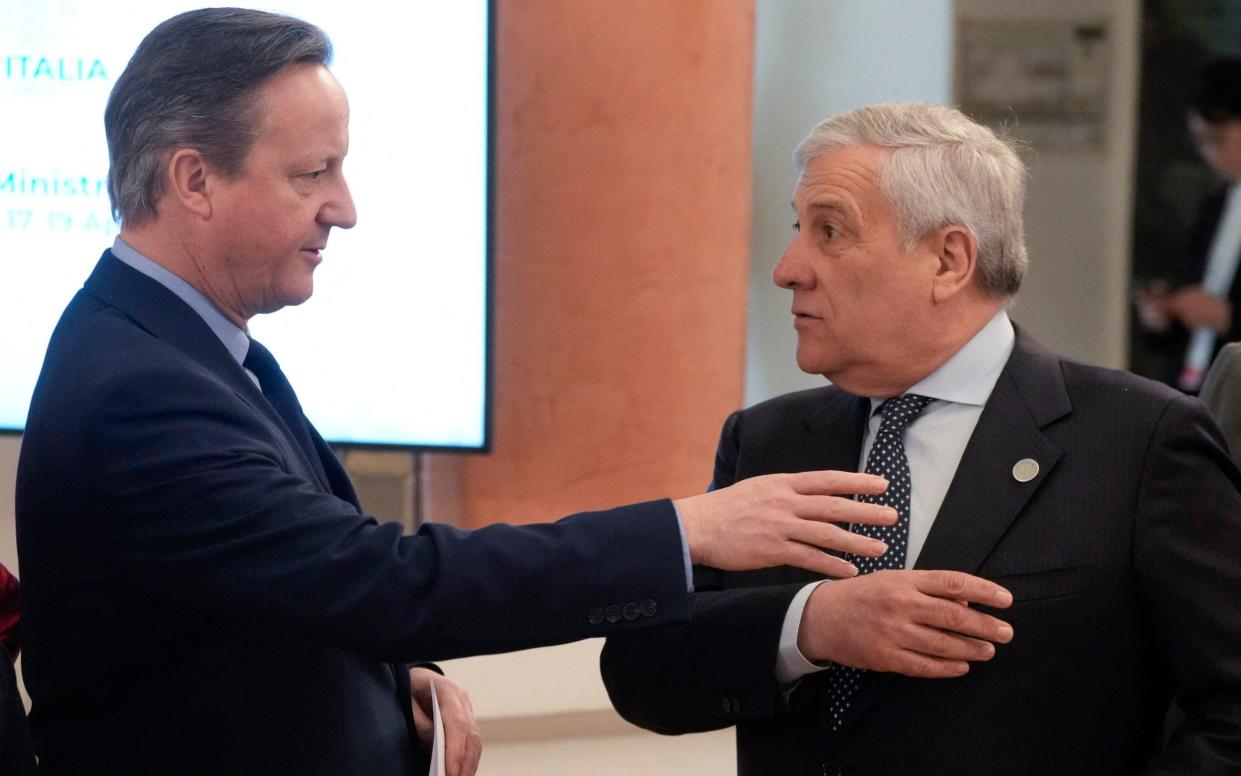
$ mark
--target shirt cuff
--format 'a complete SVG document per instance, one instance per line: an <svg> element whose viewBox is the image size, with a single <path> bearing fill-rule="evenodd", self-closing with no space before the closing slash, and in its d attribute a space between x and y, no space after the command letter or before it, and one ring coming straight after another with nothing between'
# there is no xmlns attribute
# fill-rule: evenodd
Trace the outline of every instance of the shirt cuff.
<svg viewBox="0 0 1241 776"><path fill-rule="evenodd" d="M790 604L782 625L775 669L775 675L779 685L790 685L807 675L825 670L827 666L813 663L802 654L797 644L800 625L804 609L811 594L825 580L808 584L799 591Z"/></svg>
<svg viewBox="0 0 1241 776"><path fill-rule="evenodd" d="M678 510L674 501L672 504L676 518L678 529L680 533L683 563L685 572L687 590L690 594L694 592L693 575L689 549L684 527Z"/></svg>

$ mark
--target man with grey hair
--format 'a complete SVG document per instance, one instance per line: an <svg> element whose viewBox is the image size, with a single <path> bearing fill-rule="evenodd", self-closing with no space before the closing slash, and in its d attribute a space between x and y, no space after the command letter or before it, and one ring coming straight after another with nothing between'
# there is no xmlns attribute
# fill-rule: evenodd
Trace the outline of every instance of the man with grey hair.
<svg viewBox="0 0 1241 776"><path fill-rule="evenodd" d="M854 467L888 477L892 486L876 500L899 511L896 526L854 529L883 538L891 549L880 559L858 559L860 576L830 583L791 568L738 574L699 566L692 620L658 632L609 636L601 667L612 701L626 719L658 732L679 733L735 726L741 774L1004 774L1008 776L1239 773L1241 755L1241 492L1218 432L1199 403L1150 380L1062 360L1010 322L1006 309L1027 268L1022 222L1024 168L1010 144L951 108L897 102L860 108L825 120L799 145L795 235L773 271L774 282L791 291L799 368L826 376L834 385L783 396L731 415L722 430L712 487L724 487L753 476L823 467ZM996 629L980 639L974 618L987 609L924 584L933 571L975 575L1004 585L1015 598ZM1165 745L1160 726L1173 696L1186 714Z"/></svg>
<svg viewBox="0 0 1241 776"><path fill-rule="evenodd" d="M288 16L217 7L177 15L145 37L113 89L104 117L111 160L109 183L122 230L56 325L35 392L21 450L16 491L18 546L24 580L24 656L33 734L45 774L260 774L408 776L427 765L433 683L444 713L446 773L470 776L478 764L480 743L466 694L421 661L524 648L683 620L689 615L689 561L742 569L792 563L839 577L853 571L851 564L816 550L823 546L875 557L883 543L846 531L832 521L890 524L894 511L832 494L883 492L883 479L853 473L819 472L761 478L715 493L574 516L553 524L460 531L444 525L423 526L413 537L363 512L345 471L306 417L273 356L247 335L251 317L307 301L332 228L352 228L357 214L341 168L349 145L347 98L329 69L331 45L319 28ZM987 601L1007 596L998 586L978 580L968 594Z"/></svg>

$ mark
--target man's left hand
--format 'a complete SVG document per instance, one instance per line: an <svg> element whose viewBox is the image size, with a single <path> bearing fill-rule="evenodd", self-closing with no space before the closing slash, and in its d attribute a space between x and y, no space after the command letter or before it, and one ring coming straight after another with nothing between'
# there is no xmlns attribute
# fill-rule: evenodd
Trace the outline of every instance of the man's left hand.
<svg viewBox="0 0 1241 776"><path fill-rule="evenodd" d="M447 776L475 776L480 759L482 748L481 734L477 726L468 692L443 676L427 668L416 667L410 670L415 724L420 743L429 750L432 745L434 734L431 688L434 681L444 732L445 772Z"/></svg>

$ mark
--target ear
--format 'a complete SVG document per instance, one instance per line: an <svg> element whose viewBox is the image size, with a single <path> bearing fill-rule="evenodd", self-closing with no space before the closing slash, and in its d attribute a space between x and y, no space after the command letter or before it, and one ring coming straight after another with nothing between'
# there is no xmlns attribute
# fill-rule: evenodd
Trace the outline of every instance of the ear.
<svg viewBox="0 0 1241 776"><path fill-rule="evenodd" d="M972 231L960 225L947 225L929 235L930 246L937 258L937 266L933 282L933 298L935 302L942 303L947 301L969 286L973 280L977 267L977 243Z"/></svg>
<svg viewBox="0 0 1241 776"><path fill-rule="evenodd" d="M209 219L213 213L208 184L211 170L199 151L188 148L181 148L173 152L169 162L167 174L168 191L166 196L190 214L204 220Z"/></svg>

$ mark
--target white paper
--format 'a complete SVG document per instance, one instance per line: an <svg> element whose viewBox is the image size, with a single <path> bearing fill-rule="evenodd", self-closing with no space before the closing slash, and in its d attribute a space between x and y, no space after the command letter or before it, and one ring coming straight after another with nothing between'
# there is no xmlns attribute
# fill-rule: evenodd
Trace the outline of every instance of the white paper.
<svg viewBox="0 0 1241 776"><path fill-rule="evenodd" d="M428 776L445 776L444 733L443 724L434 681L431 683L433 729L434 733L431 751L431 761Z"/></svg>

